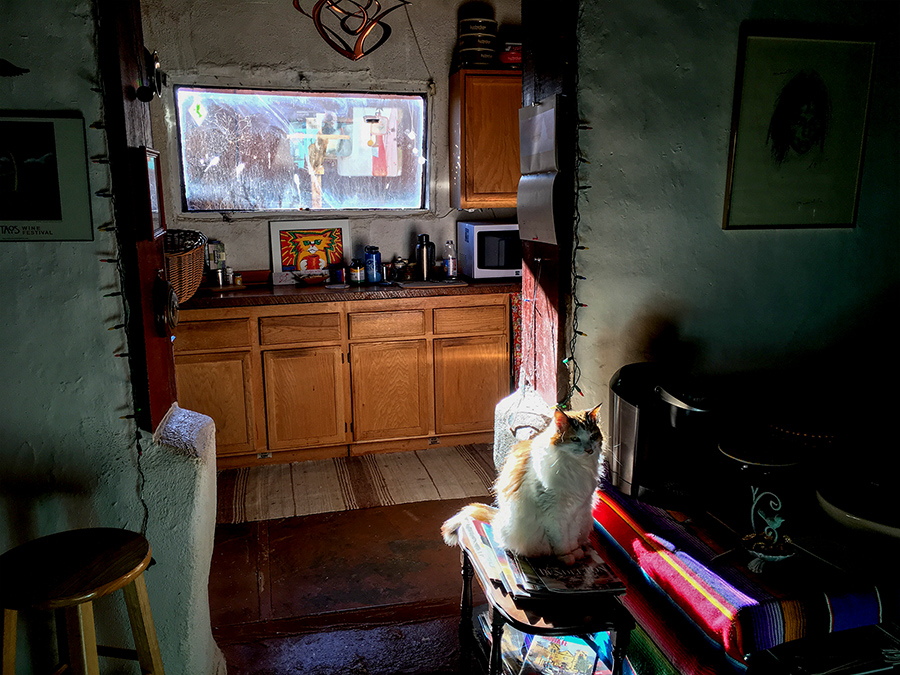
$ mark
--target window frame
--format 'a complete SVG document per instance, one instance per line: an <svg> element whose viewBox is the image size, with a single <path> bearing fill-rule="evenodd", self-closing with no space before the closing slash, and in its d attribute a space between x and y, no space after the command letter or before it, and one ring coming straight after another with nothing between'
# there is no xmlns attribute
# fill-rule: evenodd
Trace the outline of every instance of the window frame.
<svg viewBox="0 0 900 675"><path fill-rule="evenodd" d="M322 87L315 89L296 89L288 87L218 83L213 85L191 81L181 81L172 84L173 137L180 218L204 220L225 218L226 220L295 218L299 212L317 217L404 217L434 214L434 191L432 167L435 160L431 141L434 101L434 93L427 83L407 89L400 88L387 90L343 89L335 87ZM421 149L425 158L420 184L420 206L412 208L367 208L317 209L309 208L287 209L227 209L189 210L187 206L186 182L182 151L181 116L179 112L178 91L183 88L215 91L284 93L301 95L308 94L370 97L387 96L421 97L423 108Z"/></svg>

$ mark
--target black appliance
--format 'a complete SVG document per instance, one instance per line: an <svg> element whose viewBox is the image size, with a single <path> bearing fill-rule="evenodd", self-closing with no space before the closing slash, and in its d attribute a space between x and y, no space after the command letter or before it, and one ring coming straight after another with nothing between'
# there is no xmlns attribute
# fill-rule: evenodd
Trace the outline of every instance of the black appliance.
<svg viewBox="0 0 900 675"><path fill-rule="evenodd" d="M708 493L709 475L717 455L714 416L709 396L695 378L675 373L657 363L637 363L622 366L610 380L611 417L610 421L611 481L620 491L633 497L666 508L680 508L695 503Z"/></svg>

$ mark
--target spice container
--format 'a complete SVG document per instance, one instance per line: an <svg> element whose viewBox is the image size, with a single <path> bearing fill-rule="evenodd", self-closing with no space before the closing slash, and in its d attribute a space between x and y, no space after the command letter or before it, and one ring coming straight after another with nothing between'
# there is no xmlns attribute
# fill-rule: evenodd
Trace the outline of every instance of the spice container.
<svg viewBox="0 0 900 675"><path fill-rule="evenodd" d="M411 270L406 259L399 256L394 259L392 277L394 281L409 281L411 278Z"/></svg>
<svg viewBox="0 0 900 675"><path fill-rule="evenodd" d="M349 283L357 285L362 285L365 281L365 267L359 259L354 258L351 262L350 269L350 274Z"/></svg>
<svg viewBox="0 0 900 675"><path fill-rule="evenodd" d="M328 267L330 275L330 283L335 284L346 284L346 270L342 262L332 264Z"/></svg>

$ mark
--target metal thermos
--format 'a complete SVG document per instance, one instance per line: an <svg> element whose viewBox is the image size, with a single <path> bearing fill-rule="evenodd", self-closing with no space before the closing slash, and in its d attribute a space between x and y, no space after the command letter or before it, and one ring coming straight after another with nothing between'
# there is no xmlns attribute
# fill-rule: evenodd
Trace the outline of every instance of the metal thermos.
<svg viewBox="0 0 900 675"><path fill-rule="evenodd" d="M433 270L435 263L435 247L434 243L430 241L428 234L419 234L416 249L416 264L419 271L419 276L422 281L432 281L434 274Z"/></svg>

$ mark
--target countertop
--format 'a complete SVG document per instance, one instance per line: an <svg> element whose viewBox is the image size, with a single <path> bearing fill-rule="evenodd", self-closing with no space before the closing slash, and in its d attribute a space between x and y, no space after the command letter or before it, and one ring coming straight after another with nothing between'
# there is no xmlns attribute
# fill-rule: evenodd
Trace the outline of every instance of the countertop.
<svg viewBox="0 0 900 675"><path fill-rule="evenodd" d="M241 287L226 287L222 289L214 287L201 286L194 296L180 306L180 310L208 309L270 305L391 299L443 296L470 295L504 293L518 293L521 289L521 281L505 281L470 282L465 285L452 285L439 282L424 288L402 288L396 285L376 285L350 286L346 288L327 288L323 285L313 286L251 284Z"/></svg>

